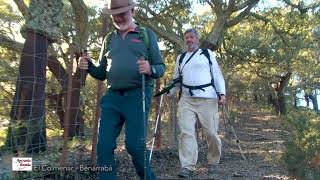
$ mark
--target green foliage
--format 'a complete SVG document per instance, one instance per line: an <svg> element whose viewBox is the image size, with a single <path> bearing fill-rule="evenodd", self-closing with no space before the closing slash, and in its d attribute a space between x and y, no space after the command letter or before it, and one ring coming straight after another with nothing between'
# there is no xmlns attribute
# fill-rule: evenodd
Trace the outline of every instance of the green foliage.
<svg viewBox="0 0 320 180"><path fill-rule="evenodd" d="M0 111L0 146L4 145L6 140L5 139L5 138L7 134L7 127L9 123L9 116L12 100L14 95L15 87L16 74L18 70L18 66L17 59L20 57L15 52L8 50L4 48L0 48L0 74L1 78L0 83L0 98L1 102Z"/></svg>
<svg viewBox="0 0 320 180"><path fill-rule="evenodd" d="M0 15L1 19L0 21L6 21L19 22L23 20L22 17L12 12L14 12L14 11L12 7L7 1L8 0L0 0Z"/></svg>
<svg viewBox="0 0 320 180"><path fill-rule="evenodd" d="M320 168L311 167L310 163L320 152L320 116L309 110L305 109L293 111L284 118L289 131L292 138L286 145L286 152L284 158L289 170L295 175L303 179L313 179L320 178Z"/></svg>
<svg viewBox="0 0 320 180"><path fill-rule="evenodd" d="M5 140L7 133L7 128L1 128L0 131L0 147L4 145L5 143L5 142L6 138Z"/></svg>
<svg viewBox="0 0 320 180"><path fill-rule="evenodd" d="M46 129L46 131L48 138L54 137L58 137L63 136L63 130L57 128L55 129Z"/></svg>
<svg viewBox="0 0 320 180"><path fill-rule="evenodd" d="M275 102L287 92L294 92L297 88L306 89L312 89L318 84L320 76L318 55L317 44L314 40L312 35L312 31L319 21L315 15L302 15L298 12L277 7L269 9L267 12L261 11L256 13L263 17L262 19L249 17L237 25L227 30L223 46L221 51L218 56L223 68L227 82L229 94L241 100L248 100L257 99L257 97L266 102ZM292 72L290 82L285 85L281 92L272 85L276 85L281 82L281 77ZM286 104L293 104L293 98L288 97L291 101L286 102ZM289 94L293 97L294 93Z"/></svg>

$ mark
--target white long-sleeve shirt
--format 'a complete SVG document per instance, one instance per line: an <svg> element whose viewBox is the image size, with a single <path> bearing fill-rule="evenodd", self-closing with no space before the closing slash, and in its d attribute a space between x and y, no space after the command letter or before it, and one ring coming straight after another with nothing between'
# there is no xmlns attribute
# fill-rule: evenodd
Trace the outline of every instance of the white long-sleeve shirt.
<svg viewBox="0 0 320 180"><path fill-rule="evenodd" d="M186 62L193 53L194 52L187 52L180 66L180 70L182 70L183 84L190 86L197 86L207 84L211 82L212 77L211 77L209 60L206 57L202 52L202 49L198 49L198 50L186 65ZM214 78L214 83L217 90L219 94L226 94L225 86L225 82L223 76L216 60L215 55L212 51L208 49L212 66L211 66ZM217 98L217 94L212 86L204 87L205 92L199 89L192 90L193 95L192 97L211 98ZM181 54L177 58L174 71L174 79L179 77L179 61ZM187 97L191 97L189 90L188 88L182 87L182 96ZM180 88L180 84L176 84L176 86L170 91L170 95L175 94L177 89Z"/></svg>

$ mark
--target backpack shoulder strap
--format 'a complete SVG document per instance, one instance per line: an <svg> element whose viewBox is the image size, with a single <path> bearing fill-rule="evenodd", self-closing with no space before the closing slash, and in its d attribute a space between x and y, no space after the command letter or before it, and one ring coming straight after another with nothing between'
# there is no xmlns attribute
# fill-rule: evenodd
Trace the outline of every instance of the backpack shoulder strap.
<svg viewBox="0 0 320 180"><path fill-rule="evenodd" d="M181 54L179 60L179 64L178 64L180 68L180 66L186 54L186 52L185 52Z"/></svg>
<svg viewBox="0 0 320 180"><path fill-rule="evenodd" d="M142 26L140 26L141 33L144 44L147 48L149 51L150 47L149 37L146 27Z"/></svg>
<svg viewBox="0 0 320 180"><path fill-rule="evenodd" d="M215 86L214 77L212 69L212 62L210 58L210 53L209 55L208 49L202 49L203 53L207 58L209 62L210 68L210 72L212 80L211 78L211 84L214 89L216 93L218 98L220 99L221 97L217 90Z"/></svg>
<svg viewBox="0 0 320 180"><path fill-rule="evenodd" d="M150 42L149 33L147 32L147 28L143 26L138 27L140 28L139 34L139 38L141 38L147 50L147 59L150 63L151 58L150 60L151 57L150 52Z"/></svg>
<svg viewBox="0 0 320 180"><path fill-rule="evenodd" d="M210 58L210 53L209 55L208 49L202 49L202 53L205 55L209 62L210 66L212 66L212 62Z"/></svg>
<svg viewBox="0 0 320 180"><path fill-rule="evenodd" d="M214 82L214 76L212 70L212 62L210 58L210 53L209 55L208 49L202 49L202 53L205 55L209 62L210 74L211 74L212 82L213 84Z"/></svg>

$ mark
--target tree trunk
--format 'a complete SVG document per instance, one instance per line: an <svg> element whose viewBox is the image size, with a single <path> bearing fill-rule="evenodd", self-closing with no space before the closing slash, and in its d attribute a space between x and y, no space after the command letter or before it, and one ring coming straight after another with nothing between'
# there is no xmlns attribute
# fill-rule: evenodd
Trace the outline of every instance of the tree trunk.
<svg viewBox="0 0 320 180"><path fill-rule="evenodd" d="M273 105L275 109L276 114L280 115L281 114L280 111L280 105L279 100L280 99L276 98L274 99L273 100Z"/></svg>
<svg viewBox="0 0 320 180"><path fill-rule="evenodd" d="M280 81L279 84L280 86L278 90L278 96L279 106L280 114L284 115L287 114L288 110L288 109L287 105L288 106L286 102L287 98L284 93L285 92L285 88L288 86L290 78L291 78L292 73L290 72L289 72L284 76L282 76Z"/></svg>
<svg viewBox="0 0 320 180"><path fill-rule="evenodd" d="M298 107L298 101L297 94L295 91L294 95L293 99L294 97L294 108L297 109Z"/></svg>
<svg viewBox="0 0 320 180"><path fill-rule="evenodd" d="M274 84L271 84L272 88L274 91L276 95L276 96L273 100L273 104L275 108L276 113L279 114L285 115L287 113L288 109L286 102L286 97L284 93L287 86L291 77L292 73L290 72L289 72L285 75L280 77L280 81Z"/></svg>
<svg viewBox="0 0 320 180"><path fill-rule="evenodd" d="M47 66L54 76L58 81L61 86L62 89L61 92L52 92L56 94L54 94L47 97L53 106L53 107L56 111L59 117L60 125L62 130L64 127L64 117L65 113L63 101L64 97L65 97L64 92L66 91L67 85L67 73L63 67L55 56L51 56L48 58L48 62Z"/></svg>
<svg viewBox="0 0 320 180"><path fill-rule="evenodd" d="M309 107L310 106L309 95L307 94L305 94L304 98L305 96L306 106L307 107Z"/></svg>
<svg viewBox="0 0 320 180"><path fill-rule="evenodd" d="M313 108L316 113L320 112L319 111L318 106L318 102L316 92L315 95L309 95L309 97L311 100L313 104Z"/></svg>
<svg viewBox="0 0 320 180"><path fill-rule="evenodd" d="M71 99L70 120L70 125L68 133L68 137L71 138L75 136L83 136L84 134L84 121L82 117L82 111L79 109L82 104L80 96L80 92L82 87L84 86L86 77L88 72L78 69L78 67L72 79L72 90ZM63 91L63 97L65 103L68 95L65 92L67 91L67 80L68 74L65 70L64 68L57 59L56 57L50 56L48 64L48 66L50 70L59 82L62 87ZM66 104L59 103L59 101L63 101L62 100L60 95L59 98L51 99L52 100L57 101L57 109L62 110L62 112L59 111L59 116L60 120L61 128L64 128L63 123L64 125L64 116L66 111L65 106L66 108ZM79 55L80 54L76 54L76 59L78 59Z"/></svg>
<svg viewBox="0 0 320 180"><path fill-rule="evenodd" d="M75 136L84 136L84 119L82 118L82 114L83 114L80 108L83 102L82 102L80 93L82 88L84 85L87 74L87 72L78 68L77 68L76 72L73 77L72 80L72 89L71 104L70 104L72 108L70 108L70 122L69 133L68 137L71 138ZM78 59L80 55L76 55L77 60Z"/></svg>
<svg viewBox="0 0 320 180"><path fill-rule="evenodd" d="M64 116L63 101L63 95L58 93L54 93L56 92L54 90L53 93L49 94L47 94L48 104L48 108L53 109L57 114L59 118L59 121L61 129L63 129L63 120Z"/></svg>
<svg viewBox="0 0 320 180"><path fill-rule="evenodd" d="M220 15L215 22L213 28L210 33L209 36L202 44L203 47L211 49L213 51L217 50L221 45L224 37L224 32L226 28L225 24L226 24L230 14L229 12L225 12L225 13Z"/></svg>
<svg viewBox="0 0 320 180"><path fill-rule="evenodd" d="M278 93L278 99L279 109L279 113L284 115L285 114L287 113L288 109L286 101L287 101L287 97L285 96L283 91L279 92Z"/></svg>
<svg viewBox="0 0 320 180"><path fill-rule="evenodd" d="M45 92L46 74L47 54L47 50L49 42L47 37L41 35L30 30L27 35L23 50L19 67L19 73L16 85L16 90L10 115L11 121L11 125L9 128L7 139L7 145L12 148L13 151L32 153L46 150L45 107Z"/></svg>

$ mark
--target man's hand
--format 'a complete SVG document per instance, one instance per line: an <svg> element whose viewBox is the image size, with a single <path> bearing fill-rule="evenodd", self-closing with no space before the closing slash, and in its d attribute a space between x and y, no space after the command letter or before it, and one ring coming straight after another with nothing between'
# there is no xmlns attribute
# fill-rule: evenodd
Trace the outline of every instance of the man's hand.
<svg viewBox="0 0 320 180"><path fill-rule="evenodd" d="M83 70L87 70L88 68L88 60L91 58L89 56L85 55L84 55L80 57L78 61L78 68Z"/></svg>
<svg viewBox="0 0 320 180"><path fill-rule="evenodd" d="M139 73L144 74L152 75L151 74L151 67L148 61L142 56L137 62L139 71Z"/></svg>
<svg viewBox="0 0 320 180"><path fill-rule="evenodd" d="M224 105L226 103L226 99L225 95L221 95L220 98L220 99L218 103L222 105Z"/></svg>

